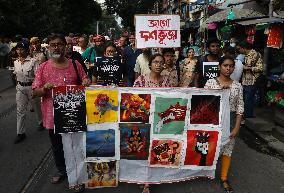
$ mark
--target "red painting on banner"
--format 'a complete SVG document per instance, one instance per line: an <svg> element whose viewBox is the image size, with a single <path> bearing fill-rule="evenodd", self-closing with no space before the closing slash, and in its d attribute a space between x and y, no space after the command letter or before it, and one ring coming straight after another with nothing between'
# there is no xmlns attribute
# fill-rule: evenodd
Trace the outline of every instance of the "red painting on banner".
<svg viewBox="0 0 284 193"><path fill-rule="evenodd" d="M180 165L181 154L182 142L175 140L153 140L152 143L150 155L150 166L177 167Z"/></svg>
<svg viewBox="0 0 284 193"><path fill-rule="evenodd" d="M139 122L148 123L149 121L150 110L151 98L151 94L137 94L127 93L123 93L121 94L120 113L120 122Z"/></svg>
<svg viewBox="0 0 284 193"><path fill-rule="evenodd" d="M187 143L186 154L185 158L184 165L207 166L212 166L215 156L217 145L219 132L217 131L194 130L188 130L187 133Z"/></svg>

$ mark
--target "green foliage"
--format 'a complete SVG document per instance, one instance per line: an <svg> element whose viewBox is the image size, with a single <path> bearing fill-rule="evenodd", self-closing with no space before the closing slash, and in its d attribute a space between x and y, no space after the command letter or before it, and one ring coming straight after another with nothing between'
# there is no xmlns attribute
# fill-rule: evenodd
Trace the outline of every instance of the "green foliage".
<svg viewBox="0 0 284 193"><path fill-rule="evenodd" d="M106 8L108 13L112 14L116 13L118 15L122 18L122 25L125 27L129 27L134 30L134 15L137 14L146 14L151 11L153 10L153 6L156 1L152 0L105 0L105 2Z"/></svg>
<svg viewBox="0 0 284 193"><path fill-rule="evenodd" d="M39 36L48 34L54 32L67 33L71 32L80 33L87 33L88 26L92 24L96 20L100 18L102 14L102 10L99 4L93 0L86 0L82 1L74 0L0 0L0 33L4 33L10 35L18 34L29 35L37 35Z"/></svg>

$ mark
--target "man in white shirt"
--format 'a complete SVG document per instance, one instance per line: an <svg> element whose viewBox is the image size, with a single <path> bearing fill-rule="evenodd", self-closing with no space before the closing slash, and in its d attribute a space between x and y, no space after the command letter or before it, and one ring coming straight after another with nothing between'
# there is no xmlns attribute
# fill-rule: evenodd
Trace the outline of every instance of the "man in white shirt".
<svg viewBox="0 0 284 193"><path fill-rule="evenodd" d="M234 81L240 82L241 77L243 72L243 66L242 62L238 59L236 57L236 49L232 47L228 47L225 51L224 54L233 58L235 58L235 68L233 72L230 77L232 78L230 79L236 80Z"/></svg>
<svg viewBox="0 0 284 193"><path fill-rule="evenodd" d="M142 50L142 54L140 54L137 58L134 70L135 74L135 79L137 79L137 77L141 75L145 75L150 73L149 63L149 59L151 55L151 50L148 48L143 48Z"/></svg>

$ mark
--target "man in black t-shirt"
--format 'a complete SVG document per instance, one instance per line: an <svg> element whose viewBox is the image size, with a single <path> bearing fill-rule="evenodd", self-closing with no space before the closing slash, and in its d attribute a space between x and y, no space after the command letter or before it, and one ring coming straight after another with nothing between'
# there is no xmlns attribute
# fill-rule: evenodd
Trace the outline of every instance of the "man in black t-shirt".
<svg viewBox="0 0 284 193"><path fill-rule="evenodd" d="M196 87L203 88L206 82L209 78L216 78L213 76L217 75L218 70L217 67L216 65L216 67L212 65L211 67L207 66L208 67L210 68L211 74L210 76L204 76L204 62L219 62L220 56L219 58L220 52L220 41L217 39L209 39L206 44L209 54L204 55L199 58L197 63L196 66L194 81L194 86Z"/></svg>

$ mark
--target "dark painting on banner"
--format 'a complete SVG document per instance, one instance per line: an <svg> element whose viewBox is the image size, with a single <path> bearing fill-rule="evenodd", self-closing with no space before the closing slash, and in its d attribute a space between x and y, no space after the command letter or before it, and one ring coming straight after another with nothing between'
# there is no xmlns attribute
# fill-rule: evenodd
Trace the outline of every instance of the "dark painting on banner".
<svg viewBox="0 0 284 193"><path fill-rule="evenodd" d="M86 157L103 158L114 158L115 156L115 130L113 129L108 129L104 130L86 131Z"/></svg>
<svg viewBox="0 0 284 193"><path fill-rule="evenodd" d="M86 131L87 127L86 122L86 112L85 91L85 87L81 86L61 86L53 88L53 92L54 118L54 125L55 133L64 133L75 132Z"/></svg>
<svg viewBox="0 0 284 193"><path fill-rule="evenodd" d="M123 122L139 122L148 123L149 121L150 110L151 98L151 94L137 94L127 93L123 93L121 94L120 113L120 121Z"/></svg>
<svg viewBox="0 0 284 193"><path fill-rule="evenodd" d="M203 77L207 80L214 78L218 76L218 64L220 63L216 62L203 62Z"/></svg>
<svg viewBox="0 0 284 193"><path fill-rule="evenodd" d="M120 126L120 153L121 159L138 160L147 160L148 158L149 153L150 135L150 129L151 125L149 124L129 123L121 123Z"/></svg>
<svg viewBox="0 0 284 193"><path fill-rule="evenodd" d="M219 121L220 119L219 115L220 109L220 101L221 97L216 95L192 95L191 103L190 118L190 124L208 124L219 125Z"/></svg>

